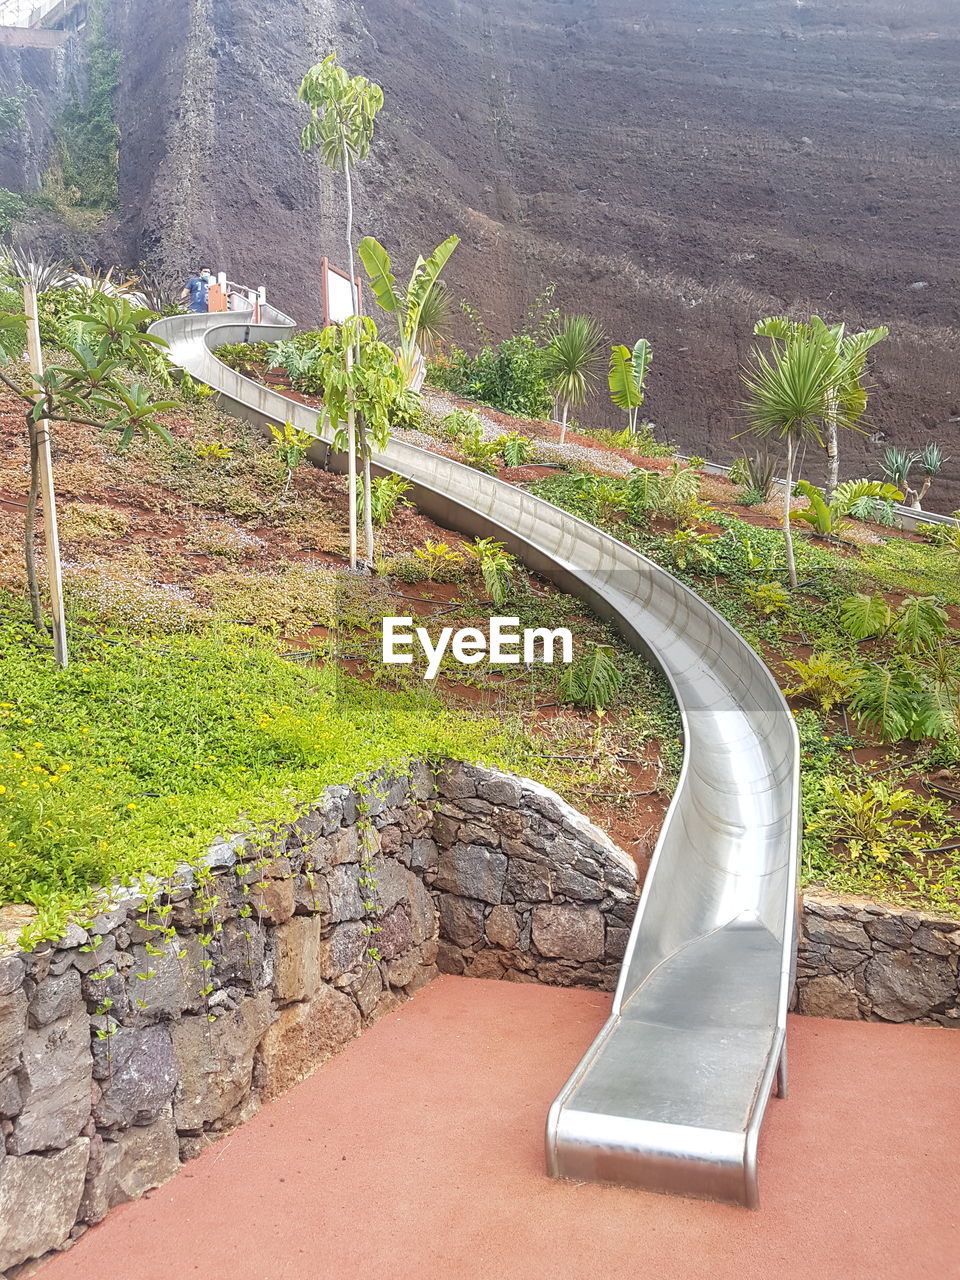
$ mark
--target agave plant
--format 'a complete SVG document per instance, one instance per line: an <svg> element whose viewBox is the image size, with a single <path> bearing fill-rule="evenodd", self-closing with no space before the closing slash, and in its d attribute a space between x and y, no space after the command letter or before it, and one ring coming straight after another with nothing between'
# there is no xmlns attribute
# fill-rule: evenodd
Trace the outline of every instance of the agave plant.
<svg viewBox="0 0 960 1280"><path fill-rule="evenodd" d="M370 279L373 292L380 307L396 317L399 341L398 360L407 385L419 389L425 373L421 349L434 344L448 322L449 310L448 296L439 275L459 243L459 237L452 235L439 246L428 259L418 256L406 288L397 289L389 254L374 237L364 237L358 248L359 256Z"/></svg>
<svg viewBox="0 0 960 1280"><path fill-rule="evenodd" d="M12 275L20 282L32 285L37 294L56 288L64 288L74 283L75 277L68 264L62 259L48 252L30 247L22 243L16 243L4 247L2 251L5 262Z"/></svg>
<svg viewBox="0 0 960 1280"><path fill-rule="evenodd" d="M608 383L613 402L628 414L628 431L632 434L636 429L638 411L644 401L644 389L646 377L652 360L652 349L647 339L639 339L631 352L625 345L612 346Z"/></svg>
<svg viewBox="0 0 960 1280"><path fill-rule="evenodd" d="M948 459L944 455L942 446L937 443L929 443L920 450L912 451L891 446L885 450L880 464L881 470L890 482L903 491L905 503L916 510L922 510L922 502L935 478L939 475ZM924 478L918 489L909 484L910 472L918 464Z"/></svg>
<svg viewBox="0 0 960 1280"><path fill-rule="evenodd" d="M600 326L592 317L577 315L567 318L553 336L545 351L544 372L548 383L563 404L560 443L564 442L570 407L583 404L599 373L604 335Z"/></svg>

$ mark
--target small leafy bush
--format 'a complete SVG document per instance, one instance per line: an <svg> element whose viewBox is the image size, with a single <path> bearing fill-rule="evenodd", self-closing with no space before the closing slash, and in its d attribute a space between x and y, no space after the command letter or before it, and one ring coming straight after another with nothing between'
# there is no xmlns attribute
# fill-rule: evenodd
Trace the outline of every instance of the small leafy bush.
<svg viewBox="0 0 960 1280"><path fill-rule="evenodd" d="M544 351L530 335L519 335L507 339L495 347L485 345L473 359L459 348L452 348L448 356L429 365L428 376L431 384L521 417L541 418L549 412L551 403L544 372Z"/></svg>
<svg viewBox="0 0 960 1280"><path fill-rule="evenodd" d="M560 695L564 700L586 709L601 710L609 707L619 693L622 683L622 676L617 664L615 654L611 646L591 643L578 660L565 668L559 684Z"/></svg>
<svg viewBox="0 0 960 1280"><path fill-rule="evenodd" d="M785 690L788 696L801 696L810 698L820 710L827 714L837 705L847 701L863 672L848 661L829 653L813 653L808 661L798 660L787 663L787 667L797 678L796 683Z"/></svg>
<svg viewBox="0 0 960 1280"><path fill-rule="evenodd" d="M687 528L678 528L664 541L674 564L681 569L706 570L716 565L717 559L712 547L717 541L717 535L703 533Z"/></svg>
<svg viewBox="0 0 960 1280"><path fill-rule="evenodd" d="M427 539L423 547L414 548L413 555L422 565L423 575L430 582L446 582L459 581L463 575L464 560L463 555L443 541L435 541Z"/></svg>
<svg viewBox="0 0 960 1280"><path fill-rule="evenodd" d="M498 440L488 441L478 436L468 436L461 441L460 445L465 461L474 468L488 474L495 474L497 469L496 460L500 452L500 444Z"/></svg>
<svg viewBox="0 0 960 1280"><path fill-rule="evenodd" d="M935 800L924 799L909 789L891 784L881 778L858 776L854 786L842 778L829 775L822 779L822 803L805 819L811 834L845 845L848 856L854 861L865 860L883 867L900 862L905 855L918 853L936 841L936 831L944 825L945 807Z"/></svg>
<svg viewBox="0 0 960 1280"><path fill-rule="evenodd" d="M509 596L516 567L516 559L507 552L503 544L490 538L483 538L475 541L469 549L476 558L483 580L485 588L494 604L501 608Z"/></svg>
<svg viewBox="0 0 960 1280"><path fill-rule="evenodd" d="M227 366L248 377L252 377L256 374L258 366L267 362L270 357L271 348L266 342L250 344L226 344L217 348L215 354Z"/></svg>
<svg viewBox="0 0 960 1280"><path fill-rule="evenodd" d="M747 584L744 589L757 612L763 616L767 617L786 612L791 608L792 600L790 592L783 584L773 581L766 581L756 585Z"/></svg>
<svg viewBox="0 0 960 1280"><path fill-rule="evenodd" d="M373 479L371 487L371 509L374 526L381 527L388 525L400 507L413 505L404 497L413 487L409 481L397 475L388 475ZM358 506L362 511L363 495L362 480L358 486Z"/></svg>
<svg viewBox="0 0 960 1280"><path fill-rule="evenodd" d="M499 450L507 467L519 467L530 461L533 454L533 442L527 437L514 431L500 437L498 441Z"/></svg>

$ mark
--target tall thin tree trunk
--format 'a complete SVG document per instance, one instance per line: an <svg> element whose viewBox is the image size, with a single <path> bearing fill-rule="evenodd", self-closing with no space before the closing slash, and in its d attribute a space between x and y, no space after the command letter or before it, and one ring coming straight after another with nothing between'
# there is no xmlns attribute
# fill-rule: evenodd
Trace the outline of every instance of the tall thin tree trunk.
<svg viewBox="0 0 960 1280"><path fill-rule="evenodd" d="M40 448L37 425L28 420L27 425L29 448L30 482L25 516L24 539L24 552L32 621L38 632L46 634L42 612L36 562L35 527L40 482L39 469Z"/></svg>
<svg viewBox="0 0 960 1280"><path fill-rule="evenodd" d="M787 448L786 471L784 482L783 529L785 544L785 550L790 586L795 590L798 585L791 528L791 503L793 484L794 450L794 440L792 434L788 433L786 438Z"/></svg>
<svg viewBox="0 0 960 1280"><path fill-rule="evenodd" d="M828 411L826 448L827 458L827 470L825 492L825 500L829 504L832 500L839 481L838 429L836 420L837 406L836 397L831 393L828 398Z"/></svg>
<svg viewBox="0 0 960 1280"><path fill-rule="evenodd" d="M562 421L561 423L560 444L564 443L568 417L568 402L564 400L563 409Z"/></svg>
<svg viewBox="0 0 960 1280"><path fill-rule="evenodd" d="M351 392L351 403L348 409L347 429L348 439L348 489L350 568L357 569L357 435L355 410L353 406ZM352 243L353 219L352 181L347 147L344 142L343 151L347 213L347 226L346 231L351 297L355 314L357 310L357 298L354 274L354 264ZM346 350L346 365L348 372L354 367L354 350L352 345Z"/></svg>

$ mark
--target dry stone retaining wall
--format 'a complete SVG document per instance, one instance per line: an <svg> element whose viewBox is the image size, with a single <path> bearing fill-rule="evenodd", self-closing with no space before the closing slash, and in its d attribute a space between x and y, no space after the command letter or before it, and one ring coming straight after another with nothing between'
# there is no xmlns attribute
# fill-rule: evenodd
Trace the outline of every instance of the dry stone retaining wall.
<svg viewBox="0 0 960 1280"><path fill-rule="evenodd" d="M800 1012L816 1016L960 1026L960 920L940 915L889 908L863 898L842 898L809 890L804 897L798 956L796 1004Z"/></svg>
<svg viewBox="0 0 960 1280"><path fill-rule="evenodd" d="M149 910L142 897L129 895L112 902L85 930L74 924L58 943L0 957L0 1270L12 1277L31 1259L67 1245L119 1203L136 1198L176 1173L178 1166L282 1092L440 972L612 989L636 904L636 874L632 861L559 797L533 783L481 768L451 765L435 774L420 764L404 779L379 775L362 788L331 787L317 805L263 849L238 840L216 843L199 873L187 870L165 886Z"/></svg>

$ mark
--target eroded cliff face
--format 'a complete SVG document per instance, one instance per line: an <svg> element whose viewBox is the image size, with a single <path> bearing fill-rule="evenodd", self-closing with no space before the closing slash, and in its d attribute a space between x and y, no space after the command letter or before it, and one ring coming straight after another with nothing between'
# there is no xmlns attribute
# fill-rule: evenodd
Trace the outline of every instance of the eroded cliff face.
<svg viewBox="0 0 960 1280"><path fill-rule="evenodd" d="M960 456L955 416L960 415L960 221L956 212L960 153L959 51L953 0L821 0L807 5L776 0L281 0L114 0L124 66L117 114L122 126L120 245L131 263L152 256L185 273L203 259L250 283L267 283L275 301L305 323L317 318L319 256L343 257L342 183L299 152L296 89L304 70L333 47L349 66L382 82L386 97L374 152L358 174L357 234L376 233L403 268L452 231L463 240L447 274L455 296L469 297L497 336L510 332L543 285L555 281L561 307L595 313L615 341L651 338L656 354L646 409L689 452L731 457L740 394L737 376L757 316L792 308L862 325L888 323L894 333L877 354L870 435L845 442L846 474L864 474L885 442L920 444L934 438ZM960 466L930 494L944 509L960 504ZM584 417L602 417L601 397Z"/></svg>

